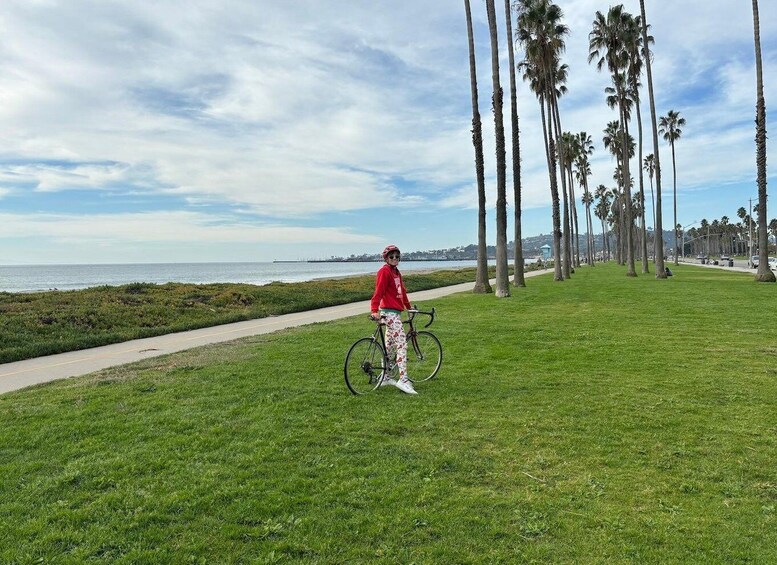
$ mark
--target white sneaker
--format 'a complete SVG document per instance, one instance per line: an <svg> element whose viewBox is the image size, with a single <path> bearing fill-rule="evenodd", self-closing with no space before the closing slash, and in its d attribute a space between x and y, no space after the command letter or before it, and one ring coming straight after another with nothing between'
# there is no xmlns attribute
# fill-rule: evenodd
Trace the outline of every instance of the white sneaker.
<svg viewBox="0 0 777 565"><path fill-rule="evenodd" d="M418 393L415 390L411 381L405 378L406 379L401 379L397 381L395 386L400 390L408 394L415 395Z"/></svg>
<svg viewBox="0 0 777 565"><path fill-rule="evenodd" d="M395 386L397 385L397 381L389 376L385 376L381 381L379 385L379 388L387 386Z"/></svg>

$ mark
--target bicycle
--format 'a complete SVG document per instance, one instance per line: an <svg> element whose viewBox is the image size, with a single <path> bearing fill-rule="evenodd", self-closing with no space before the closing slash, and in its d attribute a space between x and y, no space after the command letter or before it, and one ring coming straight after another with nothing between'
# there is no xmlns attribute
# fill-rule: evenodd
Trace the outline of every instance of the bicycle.
<svg viewBox="0 0 777 565"><path fill-rule="evenodd" d="M367 394L378 388L385 377L397 378L398 368L389 358L385 338L385 322L379 319L372 336L359 339L351 346L346 357L344 368L344 376L347 387L355 395ZM407 343L407 361L408 377L414 383L424 382L433 378L438 374L442 361L442 347L438 338L429 331L416 330L414 323L415 315L427 315L431 318L424 328L430 327L434 320L437 309L433 308L428 313L416 309L408 310L408 320L404 321L410 327L406 333Z"/></svg>

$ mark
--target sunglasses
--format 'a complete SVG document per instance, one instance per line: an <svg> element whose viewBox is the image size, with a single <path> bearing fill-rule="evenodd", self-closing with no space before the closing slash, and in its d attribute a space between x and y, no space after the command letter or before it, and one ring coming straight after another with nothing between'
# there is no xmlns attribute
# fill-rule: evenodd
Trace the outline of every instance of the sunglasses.
<svg viewBox="0 0 777 565"><path fill-rule="evenodd" d="M386 256L390 259L395 259L399 260L400 258L400 254L398 253L391 253Z"/></svg>

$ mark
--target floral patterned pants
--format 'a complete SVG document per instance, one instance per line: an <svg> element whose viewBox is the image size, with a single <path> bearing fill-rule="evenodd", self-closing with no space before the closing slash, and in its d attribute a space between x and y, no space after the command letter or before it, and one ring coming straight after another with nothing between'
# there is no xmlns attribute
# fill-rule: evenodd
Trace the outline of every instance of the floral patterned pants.
<svg viewBox="0 0 777 565"><path fill-rule="evenodd" d="M398 367L400 379L407 379L407 347L406 338L400 314L391 312L384 312L386 327L385 339L386 338L387 353L390 361L396 353L396 363Z"/></svg>

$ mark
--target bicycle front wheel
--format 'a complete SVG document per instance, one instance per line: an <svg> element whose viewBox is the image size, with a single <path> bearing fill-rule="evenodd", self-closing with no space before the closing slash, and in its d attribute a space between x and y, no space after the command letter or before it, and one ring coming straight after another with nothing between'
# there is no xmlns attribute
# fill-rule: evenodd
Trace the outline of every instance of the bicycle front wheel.
<svg viewBox="0 0 777 565"><path fill-rule="evenodd" d="M384 372L385 354L382 345L372 338L362 338L353 344L346 357L344 369L344 376L346 384L350 391L356 395L366 394L376 389L380 383Z"/></svg>
<svg viewBox="0 0 777 565"><path fill-rule="evenodd" d="M442 347L437 337L432 333L425 331L419 331L413 335L407 335L408 346L407 349L408 371L409 378L414 382L424 382L436 376L440 368L442 361Z"/></svg>

